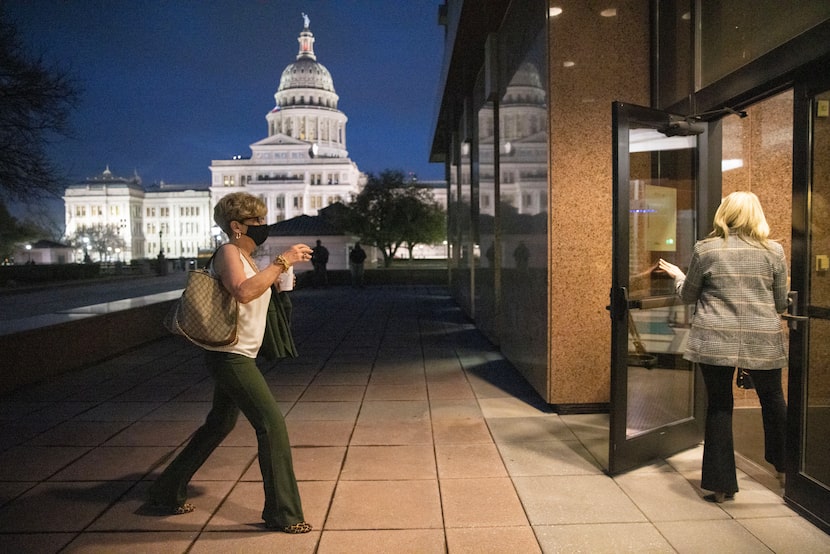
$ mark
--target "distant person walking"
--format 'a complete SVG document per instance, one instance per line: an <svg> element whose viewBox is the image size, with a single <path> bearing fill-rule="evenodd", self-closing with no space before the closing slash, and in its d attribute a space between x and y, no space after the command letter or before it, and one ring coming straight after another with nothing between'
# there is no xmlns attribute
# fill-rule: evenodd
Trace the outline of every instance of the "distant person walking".
<svg viewBox="0 0 830 554"><path fill-rule="evenodd" d="M785 468L786 407L781 384L782 367L788 363L780 317L787 307L788 267L782 246L768 238L769 228L759 201L755 193L739 191L724 197L714 217L713 230L707 238L697 242L686 275L676 266L661 259L658 266L674 278L676 292L684 302L696 304L684 359L699 364L707 391L708 405L706 417L701 480L701 487L714 492L703 497L707 501L720 503L732 499L738 490L732 430L734 368L748 369L761 404L766 459L779 473L779 480L783 480Z"/></svg>
<svg viewBox="0 0 830 554"><path fill-rule="evenodd" d="M316 245L312 250L312 255L311 260L314 271L314 286L316 287L320 286L324 287L328 286L327 273L327 265L329 257L329 252L326 247L322 245L321 240L316 240Z"/></svg>
<svg viewBox="0 0 830 554"><path fill-rule="evenodd" d="M272 289L279 277L295 263L310 261L312 249L302 243L292 246L260 270L251 257L252 252L268 238L268 227L265 223L266 207L261 199L246 193L232 193L221 198L214 210L214 221L229 236L229 243L218 248L210 268L225 288L238 302L238 341L232 345L206 348L205 363L214 382L213 403L204 423L195 433L186 446L156 479L148 493L151 508L165 515L185 514L196 510L193 505L186 502L188 482L235 426L240 410L256 431L258 455L265 501L261 514L267 528L293 534L310 532L311 526L305 521L292 461L291 449L283 416L266 381L255 363L259 353L273 357L293 355L294 345L285 329L273 329L277 316L272 316L272 295L283 295Z"/></svg>
<svg viewBox="0 0 830 554"><path fill-rule="evenodd" d="M362 288L363 286L364 266L364 262L366 258L366 253L361 247L359 242L357 242L350 252L349 257L351 278L352 286Z"/></svg>

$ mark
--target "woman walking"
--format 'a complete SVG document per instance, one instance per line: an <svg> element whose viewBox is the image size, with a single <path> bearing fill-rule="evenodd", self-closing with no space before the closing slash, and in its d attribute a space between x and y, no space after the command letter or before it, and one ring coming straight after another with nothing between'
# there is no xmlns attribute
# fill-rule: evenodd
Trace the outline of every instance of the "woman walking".
<svg viewBox="0 0 830 554"><path fill-rule="evenodd" d="M196 508L186 501L187 486L191 478L234 427L240 410L256 430L259 463L263 480L265 504L262 514L266 527L290 533L306 533L312 529L305 521L292 463L290 446L283 416L262 374L255 363L265 334L272 289L279 276L295 263L310 261L312 249L302 244L295 245L273 260L269 266L260 270L251 257L253 250L267 239L266 208L262 200L246 193L233 193L221 198L214 209L214 220L229 237L229 243L220 247L213 258L212 269L228 292L239 302L238 327L238 342L231 346L211 348L205 352L206 365L215 383L212 407L203 425L197 430L188 444L155 481L149 492L151 504L166 514L182 514L191 512Z"/></svg>
<svg viewBox="0 0 830 554"><path fill-rule="evenodd" d="M708 501L720 503L732 499L738 490L733 443L732 422L733 401L732 386L735 367L749 371L761 404L765 443L765 459L777 469L780 479L785 469L786 406L781 383L781 369L788 362L779 313L786 311L788 289L787 266L782 245L769 239L769 227L757 196L750 192L738 191L724 198L714 217L714 229L707 238L696 243L687 273L661 259L658 266L675 279L675 289L682 301L696 304L685 359L700 364L707 392L708 404L706 419L701 487L714 492L703 497Z"/></svg>

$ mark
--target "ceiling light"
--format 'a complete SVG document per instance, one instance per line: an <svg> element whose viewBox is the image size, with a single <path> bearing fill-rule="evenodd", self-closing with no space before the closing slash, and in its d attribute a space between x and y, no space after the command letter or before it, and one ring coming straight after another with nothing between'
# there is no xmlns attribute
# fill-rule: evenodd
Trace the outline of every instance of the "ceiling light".
<svg viewBox="0 0 830 554"><path fill-rule="evenodd" d="M616 17L617 15L617 9L615 8L608 8L601 11L600 14L603 17Z"/></svg>
<svg viewBox="0 0 830 554"><path fill-rule="evenodd" d="M568 68L571 67L575 66L575 62L571 61L565 61L564 63L563 61L563 66Z"/></svg>
<svg viewBox="0 0 830 554"><path fill-rule="evenodd" d="M560 7L550 7L549 12L549 16L551 17L555 17L563 13L563 9Z"/></svg>

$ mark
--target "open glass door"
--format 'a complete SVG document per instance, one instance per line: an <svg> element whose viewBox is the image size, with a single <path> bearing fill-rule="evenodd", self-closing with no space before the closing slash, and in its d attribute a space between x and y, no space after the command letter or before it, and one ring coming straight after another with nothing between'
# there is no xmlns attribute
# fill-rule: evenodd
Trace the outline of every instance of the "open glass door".
<svg viewBox="0 0 830 554"><path fill-rule="evenodd" d="M797 86L794 101L793 246L790 314L786 316L790 329L788 444L789 461L784 499L794 508L826 531L830 533L830 448L828 438L830 423L830 79L825 72L820 72L824 79Z"/></svg>
<svg viewBox="0 0 830 554"><path fill-rule="evenodd" d="M697 237L699 173L706 156L698 146L707 140L706 124L689 123L682 117L634 105L614 103L612 107L614 124L613 265L610 309L612 322L611 393L609 473L616 474L695 445L702 440L703 402L702 386L692 363L682 360L693 307L681 304L674 294L673 280L656 268L660 257L686 270Z"/></svg>

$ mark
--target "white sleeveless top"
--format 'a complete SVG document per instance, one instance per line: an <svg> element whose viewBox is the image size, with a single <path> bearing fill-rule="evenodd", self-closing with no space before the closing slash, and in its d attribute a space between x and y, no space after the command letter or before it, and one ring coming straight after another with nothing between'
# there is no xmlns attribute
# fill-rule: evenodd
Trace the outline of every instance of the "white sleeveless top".
<svg viewBox="0 0 830 554"><path fill-rule="evenodd" d="M206 348L213 351L233 353L255 359L261 346L264 335L268 308L270 304L271 288L269 287L264 293L257 298L245 304L238 303L238 341L235 345L218 347ZM239 255L243 263L246 277L250 278L256 274L256 270L240 250Z"/></svg>

